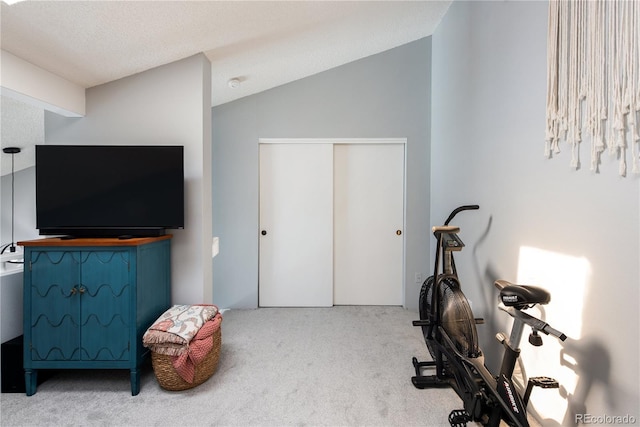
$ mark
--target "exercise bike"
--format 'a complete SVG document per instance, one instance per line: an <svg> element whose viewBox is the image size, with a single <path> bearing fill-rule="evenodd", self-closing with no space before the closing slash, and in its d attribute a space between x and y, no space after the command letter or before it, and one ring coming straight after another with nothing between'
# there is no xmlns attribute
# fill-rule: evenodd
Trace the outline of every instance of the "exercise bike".
<svg viewBox="0 0 640 427"><path fill-rule="evenodd" d="M474 421L491 427L499 425L502 420L510 426L529 427L526 409L532 389L537 386L543 388L559 388L558 381L547 377L531 377L523 394L517 389L512 378L520 353L519 345L526 324L532 329L528 342L535 346L542 346L541 332L564 341L567 337L543 321L522 311L538 304L547 304L550 300L550 293L539 287L513 284L505 280L497 280L494 285L499 289L500 301L499 308L515 319L509 337L500 332L495 336L505 349L500 370L497 375L492 374L485 365L484 355L479 346L476 325L484 323L483 319L474 318L470 305L461 289L454 260L453 253L462 250L464 244L458 236L460 228L448 224L461 211L480 209L476 204L456 208L449 216L443 226L434 226L432 230L437 242L434 272L422 285L419 300L419 310L420 320L413 321L413 325L421 327L432 361L419 362L414 356L413 361L416 375L412 377L412 384L417 388L452 387L463 402L464 409L451 411L448 421L452 427L465 427L467 422ZM427 370L436 372L429 375L422 373Z"/></svg>

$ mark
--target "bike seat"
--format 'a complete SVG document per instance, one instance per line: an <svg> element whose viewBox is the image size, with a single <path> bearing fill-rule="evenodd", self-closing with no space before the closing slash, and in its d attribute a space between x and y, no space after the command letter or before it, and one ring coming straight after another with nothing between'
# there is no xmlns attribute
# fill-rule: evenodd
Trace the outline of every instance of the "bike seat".
<svg viewBox="0 0 640 427"><path fill-rule="evenodd" d="M499 280L495 282L496 287L500 290L500 298L505 306L512 306L518 308L522 308L529 305L540 304L546 304L550 302L550 293L544 289L536 286L520 285L514 284L504 280Z"/></svg>

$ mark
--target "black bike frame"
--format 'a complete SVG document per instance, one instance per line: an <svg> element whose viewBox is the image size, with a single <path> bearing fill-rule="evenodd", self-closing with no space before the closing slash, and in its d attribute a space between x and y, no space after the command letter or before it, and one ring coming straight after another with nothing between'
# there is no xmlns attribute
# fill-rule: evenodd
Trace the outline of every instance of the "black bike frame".
<svg viewBox="0 0 640 427"><path fill-rule="evenodd" d="M455 346L446 332L440 324L441 307L439 302L441 282L445 279L453 280L460 289L454 257L451 251L447 251L443 244L443 233L439 231L436 235L437 242L433 276L434 287L431 297L431 309L427 338L431 340L436 350L435 355L436 374L440 379L448 382L464 403L465 411L475 419L480 418L488 410L489 425L498 426L503 415L516 426L527 427L526 416L523 424L521 417L514 413L511 405L506 402L498 392L498 383L491 373L485 368L483 355L476 358L468 358L457 351ZM516 364L520 351L514 350L509 346L505 346L505 352L501 371L506 377L513 387L510 379ZM479 205L467 205L457 208L451 213L443 225L448 226L451 220L462 211L479 209ZM452 367L454 378L449 378L445 373L443 355ZM514 398L521 404L522 400L518 393L513 393ZM478 374L482 378L482 382L478 382ZM487 402L495 402L488 408ZM487 395L486 390L490 390L491 396ZM439 272L441 264L444 272ZM470 371L473 367L477 374ZM443 340L447 342L446 346L442 344ZM448 350L453 350L453 354Z"/></svg>
<svg viewBox="0 0 640 427"><path fill-rule="evenodd" d="M449 418L451 425L461 425L470 420L481 421L492 427L498 426L503 419L512 426L527 427L526 405L533 387L558 388L558 382L552 378L544 377L530 377L523 397L515 387L512 376L520 354L520 343L525 324L533 330L530 340L536 346L536 336L538 332L554 336L564 342L567 337L562 333L552 328L549 324L522 311L526 306L507 306L500 304L499 308L509 314L514 320L509 339L502 333L497 335L504 349L499 375L495 376L486 368L483 355L479 348L475 348L473 354L462 354L441 324L440 290L444 283L451 288L456 298L465 298L461 290L454 259L453 251L460 250L464 245L456 236L460 228L448 226L450 222L459 212L478 209L478 205L467 205L455 209L446 220L444 226L433 227L433 231L437 241L433 276L424 284L421 293L421 304L424 304L425 292L431 279L431 290L430 310L427 314L422 311L423 305L420 306L421 320L413 322L414 326L427 327L423 331L429 349L434 357L435 361L419 362L414 356L413 361L417 375L411 379L416 388L451 386L464 403L464 415L454 410ZM499 279L495 284L500 291L507 287L518 289L524 288ZM436 368L436 375L423 375L420 370L427 367Z"/></svg>

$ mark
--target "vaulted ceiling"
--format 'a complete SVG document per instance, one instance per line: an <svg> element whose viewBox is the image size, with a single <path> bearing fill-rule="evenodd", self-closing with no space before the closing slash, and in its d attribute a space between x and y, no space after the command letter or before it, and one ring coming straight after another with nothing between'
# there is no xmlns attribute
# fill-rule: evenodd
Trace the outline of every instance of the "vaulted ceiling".
<svg viewBox="0 0 640 427"><path fill-rule="evenodd" d="M203 52L212 63L212 102L214 106L293 81L431 35L452 1L362 1L25 1L9 5L1 1L1 46L3 50L85 88L95 86L185 58ZM228 81L234 78L241 82L238 88L229 88Z"/></svg>

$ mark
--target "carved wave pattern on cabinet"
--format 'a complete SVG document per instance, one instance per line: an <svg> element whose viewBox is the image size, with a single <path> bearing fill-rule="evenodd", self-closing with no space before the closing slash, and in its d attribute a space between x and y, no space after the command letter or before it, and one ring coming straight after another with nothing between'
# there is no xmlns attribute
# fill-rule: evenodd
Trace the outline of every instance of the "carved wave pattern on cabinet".
<svg viewBox="0 0 640 427"><path fill-rule="evenodd" d="M69 313L56 320L52 320L45 314L39 314L32 326L33 332L31 346L33 360L127 360L130 349L129 336L122 332L128 330L128 320L120 313L114 313L110 317L101 319L95 314L90 314L80 322ZM50 340L51 336L56 336L57 340ZM103 346L104 342L108 342L109 346ZM110 339L103 341L105 337Z"/></svg>
<svg viewBox="0 0 640 427"><path fill-rule="evenodd" d="M82 354L81 359L89 361L106 360L128 360L129 356L129 346L127 345L118 353L114 353L112 348L105 347L105 346L100 347L95 353L91 354L83 347L80 350Z"/></svg>
<svg viewBox="0 0 640 427"><path fill-rule="evenodd" d="M129 290L130 286L129 284L126 284L119 289L114 290L110 284L104 283L96 287L95 293L91 291L93 287L83 287L84 294L90 297L97 297L100 292L105 288L110 293L112 298L121 298L125 292Z"/></svg>
<svg viewBox="0 0 640 427"><path fill-rule="evenodd" d="M78 353L79 355L80 349L76 347L69 355L65 354L64 350L60 347L57 346L49 348L45 354L41 354L38 349L32 346L31 351L33 360L79 360Z"/></svg>
<svg viewBox="0 0 640 427"><path fill-rule="evenodd" d="M48 298L50 293L55 289L56 289L62 298L68 298L74 296L73 287L67 286L69 285L64 286L57 283L50 284L50 286L43 290L36 286L32 286L33 291L35 291L37 297L42 298ZM52 295L53 298L58 295Z"/></svg>
<svg viewBox="0 0 640 427"><path fill-rule="evenodd" d="M70 314L66 314L59 319L59 321L51 321L49 317L45 314L39 314L31 326L32 328L43 327L40 324L41 321L47 323L49 327L55 328L59 327L64 323L65 319L69 319L69 322L76 327L80 326Z"/></svg>
<svg viewBox="0 0 640 427"><path fill-rule="evenodd" d="M124 326L128 326L128 322L126 322L122 315L118 314L114 314L108 322L102 322L96 314L90 314L81 324L83 327L89 325L91 321L95 319L95 323L102 327L106 328L111 327L114 321L118 320L120 324L115 326L119 327Z"/></svg>
<svg viewBox="0 0 640 427"><path fill-rule="evenodd" d="M34 251L30 266L32 270L31 302L32 336L31 346L32 360L44 360L109 361L128 360L130 353L130 338L127 332L130 328L129 300L131 292L129 251L85 251L63 250L59 251Z"/></svg>
<svg viewBox="0 0 640 427"><path fill-rule="evenodd" d="M79 252L71 251L36 251L38 252L33 252L33 256L31 260L31 264L35 264L39 262L44 262L39 258L46 257L48 262L55 265L59 264L64 261L66 257L69 257L71 261L77 264L80 264L80 260L74 255L79 255Z"/></svg>
<svg viewBox="0 0 640 427"><path fill-rule="evenodd" d="M98 261L103 264L109 264L113 262L114 258L121 258L115 261L119 261L129 266L129 253L125 251L110 251L106 252L100 251L83 251L82 256L81 263L85 263L89 258L93 256Z"/></svg>
<svg viewBox="0 0 640 427"><path fill-rule="evenodd" d="M101 347L95 356L91 357L87 351L83 348L74 348L72 353L69 355L65 355L63 349L59 347L51 347L47 353L43 355L38 352L37 348L31 348L33 360L80 360L79 354L83 354L81 360L126 360L129 353L129 347L127 346L117 355L112 352L110 348L105 347Z"/></svg>
<svg viewBox="0 0 640 427"><path fill-rule="evenodd" d="M112 251L108 252L98 251L42 251L38 252L34 252L34 256L31 261L32 265L40 261L40 257L46 257L49 263L55 265L59 264L65 260L65 257L70 257L70 260L77 264L83 264L87 262L90 257L94 257L99 262L106 265L112 263L115 257L120 259L118 260L129 267L129 253L125 251Z"/></svg>
<svg viewBox="0 0 640 427"><path fill-rule="evenodd" d="M86 349L77 347L71 353L67 355L61 347L55 346L50 348L49 348L46 354L40 354L37 348L33 347L31 349L33 360L81 360L86 361L109 360L115 361L120 360L127 360L129 352L128 346L122 349L119 354L115 354L111 349L103 346L92 357Z"/></svg>

